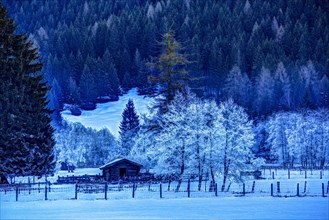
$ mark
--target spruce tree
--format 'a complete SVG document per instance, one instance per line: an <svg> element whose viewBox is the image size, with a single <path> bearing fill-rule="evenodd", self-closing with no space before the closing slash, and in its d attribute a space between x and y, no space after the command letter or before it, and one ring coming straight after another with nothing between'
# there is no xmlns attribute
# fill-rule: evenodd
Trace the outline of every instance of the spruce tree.
<svg viewBox="0 0 329 220"><path fill-rule="evenodd" d="M124 110L122 114L122 120L120 124L120 137L122 150L121 151L122 156L127 156L130 152L130 150L134 143L133 142L139 130L139 117L136 112L133 101L132 99L129 99L125 109Z"/></svg>
<svg viewBox="0 0 329 220"><path fill-rule="evenodd" d="M6 10L0 2L0 162L0 175L35 175L39 176L53 173L55 164L53 154L54 143L53 134L53 129L50 124L51 120L50 116L52 111L46 107L48 103L47 98L47 93L50 89L47 85L44 79L44 75L39 72L42 70L43 64L39 62L38 50L33 45L26 35L16 34L16 28L13 20L8 17Z"/></svg>

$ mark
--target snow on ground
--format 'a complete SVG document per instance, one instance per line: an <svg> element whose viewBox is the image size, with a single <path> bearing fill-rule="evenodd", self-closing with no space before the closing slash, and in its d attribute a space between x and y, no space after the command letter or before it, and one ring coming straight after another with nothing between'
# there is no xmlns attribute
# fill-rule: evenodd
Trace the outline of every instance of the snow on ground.
<svg viewBox="0 0 329 220"><path fill-rule="evenodd" d="M120 96L118 101L114 102L110 102L101 104L97 104L97 109L90 111L82 111L82 114L79 116L73 116L69 110L66 110L61 113L63 118L67 121L72 122L78 122L82 124L87 127L91 127L97 130L101 130L103 128L108 128L114 136L118 136L119 125L122 119L122 113L127 103L129 98L133 100L138 115L144 114L148 114L148 105L152 99L150 98L144 98L144 96L137 96L137 89L133 87L126 95Z"/></svg>
<svg viewBox="0 0 329 220"><path fill-rule="evenodd" d="M134 198L132 198L132 187L118 190L119 185L109 185L108 200L104 200L104 191L93 193L78 191L77 200L73 199L75 195L75 184L59 185L52 185L51 190L48 194L48 201L45 201L45 194L44 185L39 190L37 185L32 188L31 195L28 188L21 190L16 203L15 198L15 191L0 192L0 219L127 219L329 219L328 212L329 202L328 193L324 194L328 197L322 198L321 183L324 183L327 190L329 173L328 169L321 180L318 171L313 171L313 175L308 175L308 179L305 179L303 173L295 171L292 179L288 180L285 170L278 170L274 181L269 174L265 180L256 180L255 192L244 196L235 192L241 192L242 184L232 184L229 192L218 192L218 197L212 192L204 192L204 182L202 188L202 192L197 192L197 182L191 182L191 198L187 198L187 182L182 183L180 192L175 193L176 182L171 182L171 190L167 191L168 183L163 183L163 199L159 199L159 184L152 184L150 191L147 185L138 185ZM56 176L96 174L100 171L96 168L87 168L85 169L77 169L73 174L66 171L59 171ZM284 197L270 197L270 183L275 185L274 195L280 195ZM281 181L281 194L276 192L276 181ZM300 183L300 193L302 197L296 197L296 183ZM246 191L251 192L252 180L246 182ZM307 180L306 193L304 193L304 183ZM209 187L209 180L205 186Z"/></svg>
<svg viewBox="0 0 329 220"><path fill-rule="evenodd" d="M158 199L140 200L136 199L122 200L104 200L84 201L80 200L52 201L24 202L1 202L0 219L99 219L314 219L328 219L328 207L329 203L328 198L323 198L319 197L299 198L246 197L242 198L219 198L198 198L166 199Z"/></svg>
<svg viewBox="0 0 329 220"><path fill-rule="evenodd" d="M102 173L102 171L98 168L77 168L79 169L75 169L74 172L62 171L58 171L53 175L55 176L47 177L47 181L49 181L52 183L56 182L58 178L58 176L73 176L94 175L101 175ZM15 183L28 183L30 178L30 182L33 183L33 177L31 176L32 177L15 177ZM34 179L35 182L45 182L45 178L43 175L43 177L39 179L36 176Z"/></svg>
<svg viewBox="0 0 329 220"><path fill-rule="evenodd" d="M297 181L301 183L305 181L317 180L325 183L329 180L329 170L320 171L320 170L307 171L307 177L305 180L305 171L293 170L290 171L290 176L291 180L288 180L288 170L280 169L276 171L266 169L265 172L262 169L262 177L271 182L274 182L278 180L288 181L292 182ZM59 176L71 176L94 175L103 174L99 168L78 168L73 171L75 172L61 171L57 171L53 177L49 177L46 179L52 183L56 182ZM16 183L28 183L28 177L16 177L15 180ZM35 178L35 182L44 182L45 178L43 177L40 179ZM274 172L274 181L272 178L272 172ZM223 180L218 178L217 182L221 182ZM322 172L322 179L320 179L320 172ZM30 181L33 182L33 177L30 177ZM265 182L263 181L258 181L256 182ZM253 180L252 178L249 180Z"/></svg>

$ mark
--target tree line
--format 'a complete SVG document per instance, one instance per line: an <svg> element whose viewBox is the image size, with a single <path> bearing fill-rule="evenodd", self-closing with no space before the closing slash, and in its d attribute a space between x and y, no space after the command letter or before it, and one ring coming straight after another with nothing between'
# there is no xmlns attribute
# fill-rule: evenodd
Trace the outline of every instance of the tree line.
<svg viewBox="0 0 329 220"><path fill-rule="evenodd" d="M112 1L98 0L87 0L82 3L78 0L62 1L58 0L48 1L43 4L35 0L13 1L4 0L4 3L19 25L19 30L30 34L30 38L41 48L40 52L46 65L44 70L48 81L54 88L50 94L51 106L59 111L64 103L77 104L86 109L94 108L96 102L115 100L121 92L119 88L127 89L137 86L141 94L152 93L147 77L153 72L146 67L151 57L157 57L161 52L162 46L156 43L169 28L173 29L188 59L193 62L186 67L193 77L198 77L203 79L190 82L190 86L196 89L198 95L216 99L218 103L228 96L247 109L248 113L255 115L268 115L274 111L285 110L295 110L302 107L315 107L328 106L328 73L329 65L327 57L329 53L328 22L328 5L323 1L310 0L292 1L248 1L212 0L208 1L172 0L163 1L147 0ZM311 80L301 75L303 67L311 68L317 75ZM279 102L270 103L271 95L276 96ZM279 68L287 74L280 76L276 75ZM247 84L242 87L233 80ZM250 99L247 94L258 94ZM271 91L266 96L267 86ZM276 82L273 86L273 78Z"/></svg>

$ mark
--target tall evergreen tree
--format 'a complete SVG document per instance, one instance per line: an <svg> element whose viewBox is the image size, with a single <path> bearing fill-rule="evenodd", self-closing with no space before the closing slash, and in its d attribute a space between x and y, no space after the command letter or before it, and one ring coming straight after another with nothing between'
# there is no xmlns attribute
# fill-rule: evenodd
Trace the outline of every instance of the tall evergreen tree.
<svg viewBox="0 0 329 220"><path fill-rule="evenodd" d="M50 115L52 111L46 107L48 103L47 98L47 93L50 89L44 81L44 75L40 73L44 65L38 61L38 51L28 39L27 35L15 34L16 28L13 20L8 17L6 10L0 2L0 106L0 175L44 175L54 173L54 163L53 150L54 146L53 129L50 124L51 120Z"/></svg>
<svg viewBox="0 0 329 220"><path fill-rule="evenodd" d="M96 95L97 97L95 86L96 88L94 77L88 65L85 65L85 67L82 74L80 82L80 90L82 102L83 103L82 108L86 109L87 110L95 109L95 103Z"/></svg>
<svg viewBox="0 0 329 220"><path fill-rule="evenodd" d="M192 79L187 76L188 72L184 68L188 62L188 61L184 55L180 53L181 45L175 40L173 31L170 28L167 33L163 35L163 39L161 43L163 46L163 52L155 62L149 65L159 74L156 75L152 75L149 77L149 81L160 84L161 88L156 95L158 100L156 108L163 112L166 112L168 104L172 101L176 91L182 89L184 86L183 82Z"/></svg>
<svg viewBox="0 0 329 220"><path fill-rule="evenodd" d="M137 82L138 88L138 94L141 95L151 94L155 91L154 90L152 86L148 81L149 70L146 65L146 61L144 60L143 60L140 65L140 66L138 74Z"/></svg>
<svg viewBox="0 0 329 220"><path fill-rule="evenodd" d="M138 116L132 99L129 99L125 109L124 110L122 114L122 120L120 124L120 134L121 146L122 148L121 153L123 156L127 156L130 152L130 150L134 144L134 139L136 136L138 132L139 128L139 116Z"/></svg>

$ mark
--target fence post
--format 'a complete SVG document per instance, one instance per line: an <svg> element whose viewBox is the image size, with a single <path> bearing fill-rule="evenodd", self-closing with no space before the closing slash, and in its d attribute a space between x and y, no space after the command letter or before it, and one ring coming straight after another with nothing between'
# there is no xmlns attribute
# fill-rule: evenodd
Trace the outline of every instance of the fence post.
<svg viewBox="0 0 329 220"><path fill-rule="evenodd" d="M307 169L305 169L305 179L307 179Z"/></svg>
<svg viewBox="0 0 329 220"><path fill-rule="evenodd" d="M28 190L30 196L31 193L31 186L30 177L28 177L28 185L29 189Z"/></svg>
<svg viewBox="0 0 329 220"><path fill-rule="evenodd" d="M297 196L299 197L300 196L299 191L299 183L297 183Z"/></svg>
<svg viewBox="0 0 329 220"><path fill-rule="evenodd" d="M243 195L245 195L245 183L243 183Z"/></svg>
<svg viewBox="0 0 329 220"><path fill-rule="evenodd" d="M304 187L304 193L306 193L307 180L306 182L305 180Z"/></svg>
<svg viewBox="0 0 329 220"><path fill-rule="evenodd" d="M329 192L329 182L328 180L327 187L327 195Z"/></svg>
<svg viewBox="0 0 329 220"><path fill-rule="evenodd" d="M51 192L51 184L52 183L48 182L49 186L49 192Z"/></svg>
<svg viewBox="0 0 329 220"><path fill-rule="evenodd" d="M40 182L38 182L38 193L40 193Z"/></svg>
<svg viewBox="0 0 329 220"><path fill-rule="evenodd" d="M18 194L19 189L18 188L18 184L16 187L16 201L18 201L18 196L19 192Z"/></svg>
<svg viewBox="0 0 329 220"><path fill-rule="evenodd" d="M160 183L160 198L162 198L162 183Z"/></svg>
<svg viewBox="0 0 329 220"><path fill-rule="evenodd" d="M48 200L48 197L47 192L48 194L47 184L45 186L45 200Z"/></svg>
<svg viewBox="0 0 329 220"><path fill-rule="evenodd" d="M271 183L271 195L273 198L273 183Z"/></svg>
<svg viewBox="0 0 329 220"><path fill-rule="evenodd" d="M322 170L320 170L320 179L322 179Z"/></svg>
<svg viewBox="0 0 329 220"><path fill-rule="evenodd" d="M277 193L280 193L280 182L278 180L277 185Z"/></svg>
<svg viewBox="0 0 329 220"><path fill-rule="evenodd" d="M322 183L322 196L325 197L324 188L324 183Z"/></svg>
<svg viewBox="0 0 329 220"><path fill-rule="evenodd" d="M132 198L135 198L135 183L133 183L133 189L132 194Z"/></svg>
<svg viewBox="0 0 329 220"><path fill-rule="evenodd" d="M215 185L215 195L217 198L218 194L218 191L217 182Z"/></svg>
<svg viewBox="0 0 329 220"><path fill-rule="evenodd" d="M151 182L149 182L148 191L152 191L150 190L151 186Z"/></svg>
<svg viewBox="0 0 329 220"><path fill-rule="evenodd" d="M75 198L77 201L78 195L78 184L75 184Z"/></svg>
<svg viewBox="0 0 329 220"><path fill-rule="evenodd" d="M168 191L170 191L171 180L169 180L168 185Z"/></svg>
<svg viewBox="0 0 329 220"><path fill-rule="evenodd" d="M288 179L290 179L290 168L288 168Z"/></svg>
<svg viewBox="0 0 329 220"><path fill-rule="evenodd" d="M253 181L252 189L252 193L254 193L255 185L255 181Z"/></svg>
<svg viewBox="0 0 329 220"><path fill-rule="evenodd" d="M274 179L274 172L272 172L272 179Z"/></svg>
<svg viewBox="0 0 329 220"><path fill-rule="evenodd" d="M190 179L188 179L188 189L187 187L188 194L188 198L190 198Z"/></svg>
<svg viewBox="0 0 329 220"><path fill-rule="evenodd" d="M107 200L107 195L108 187L108 183L106 181L105 186L105 200Z"/></svg>
<svg viewBox="0 0 329 220"><path fill-rule="evenodd" d="M207 190L206 191L207 184L207 180L205 180L205 193Z"/></svg>

